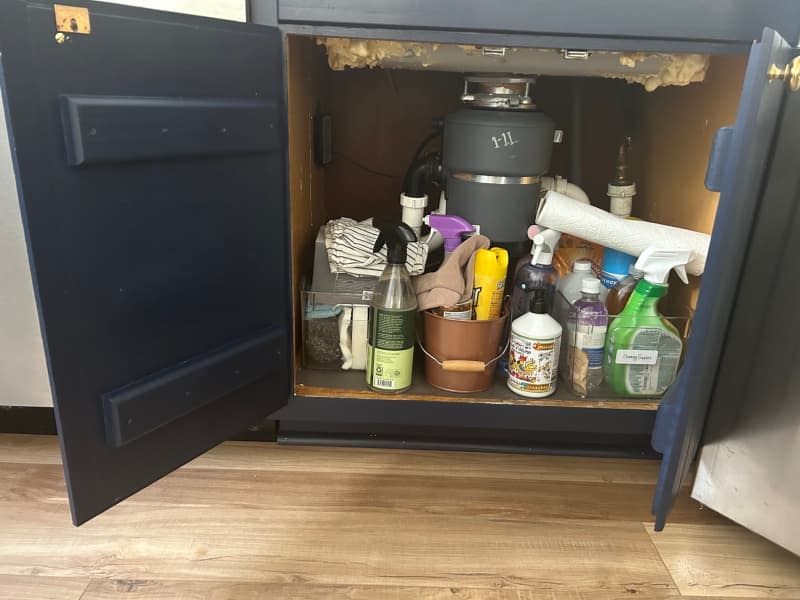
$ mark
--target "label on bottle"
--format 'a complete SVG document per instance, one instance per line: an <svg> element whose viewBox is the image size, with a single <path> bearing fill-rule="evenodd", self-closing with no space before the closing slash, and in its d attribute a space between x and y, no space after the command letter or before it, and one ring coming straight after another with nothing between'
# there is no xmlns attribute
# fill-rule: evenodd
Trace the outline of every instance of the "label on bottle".
<svg viewBox="0 0 800 600"><path fill-rule="evenodd" d="M589 323L576 323L574 317L568 321L567 327L568 337L565 368L566 379L570 382L574 393L583 397L592 392L594 387L600 383L602 377L600 373L603 366L604 351L607 328L607 324L597 325ZM597 377L591 377L590 372L598 373Z"/></svg>
<svg viewBox="0 0 800 600"><path fill-rule="evenodd" d="M369 315L370 324L367 351L367 384L374 389L389 391L400 391L407 388L411 385L413 369L413 355L415 339L415 325L416 309L402 311L370 308Z"/></svg>
<svg viewBox="0 0 800 600"><path fill-rule="evenodd" d="M540 339L523 336L517 333L512 333L509 350L508 383L511 388L526 393L547 395L555 391L556 385L561 336Z"/></svg>
<svg viewBox="0 0 800 600"><path fill-rule="evenodd" d="M497 279L487 276L481 276L476 274L474 278L473 302L475 310L475 316L476 320L489 320L499 318L501 311L505 285L505 279Z"/></svg>
<svg viewBox="0 0 800 600"><path fill-rule="evenodd" d="M603 354L607 329L607 325L578 324L575 333L575 347L585 352L588 358L588 368L602 368L603 360Z"/></svg>
<svg viewBox="0 0 800 600"><path fill-rule="evenodd" d="M671 332L658 328L642 328L637 331L631 340L631 351L639 353L648 352L655 353L656 359L655 363L645 364L639 363L626 366L625 382L628 392L635 395L659 395L663 394L675 378L682 349L682 343L679 337Z"/></svg>
<svg viewBox="0 0 800 600"><path fill-rule="evenodd" d="M617 349L615 360L616 364L639 365L654 365L657 363L658 355L658 351L656 350Z"/></svg>
<svg viewBox="0 0 800 600"><path fill-rule="evenodd" d="M441 307L430 309L432 313L446 319L457 320L471 320L473 313L473 301L471 298L464 302L449 306Z"/></svg>
<svg viewBox="0 0 800 600"><path fill-rule="evenodd" d="M606 288L610 290L616 286L616 285L624 276L623 274L613 273L605 271L601 271L600 278L601 284Z"/></svg>

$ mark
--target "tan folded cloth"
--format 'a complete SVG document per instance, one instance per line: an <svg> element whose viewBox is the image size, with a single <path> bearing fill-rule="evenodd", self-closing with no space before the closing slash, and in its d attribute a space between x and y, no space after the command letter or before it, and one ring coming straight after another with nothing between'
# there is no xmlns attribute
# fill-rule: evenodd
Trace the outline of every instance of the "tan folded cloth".
<svg viewBox="0 0 800 600"><path fill-rule="evenodd" d="M421 311L436 307L449 306L465 301L471 297L473 291L474 265L474 260L476 249L489 249L490 241L486 236L478 235L469 238L458 246L445 260L436 272L421 275L413 279L417 296L418 308Z"/></svg>

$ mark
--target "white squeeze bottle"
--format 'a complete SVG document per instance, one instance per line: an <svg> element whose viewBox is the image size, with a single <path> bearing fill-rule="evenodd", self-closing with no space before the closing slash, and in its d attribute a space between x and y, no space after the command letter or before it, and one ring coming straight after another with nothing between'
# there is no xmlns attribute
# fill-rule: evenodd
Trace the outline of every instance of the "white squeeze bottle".
<svg viewBox="0 0 800 600"><path fill-rule="evenodd" d="M556 387L562 327L546 310L545 293L544 288L535 288L530 304L530 311L514 320L512 326L509 353L509 360L507 385L514 392L523 396L535 398L549 396L555 391Z"/></svg>

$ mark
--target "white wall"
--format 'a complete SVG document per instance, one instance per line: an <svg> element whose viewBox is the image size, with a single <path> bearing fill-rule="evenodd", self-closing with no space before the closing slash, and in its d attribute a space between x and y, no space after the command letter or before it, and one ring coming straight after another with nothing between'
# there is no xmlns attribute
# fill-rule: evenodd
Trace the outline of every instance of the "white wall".
<svg viewBox="0 0 800 600"><path fill-rule="evenodd" d="M4 111L3 99L0 94L0 405L17 406L53 406L34 296L31 274L23 230Z"/></svg>
<svg viewBox="0 0 800 600"><path fill-rule="evenodd" d="M140 7L217 18L243 22L246 21L246 0L103 0L103 1Z"/></svg>
<svg viewBox="0 0 800 600"><path fill-rule="evenodd" d="M31 275L23 231L4 112L3 101L0 96L0 406L52 406L52 399L35 302ZM104 0L108 2L237 21L246 21L246 0Z"/></svg>

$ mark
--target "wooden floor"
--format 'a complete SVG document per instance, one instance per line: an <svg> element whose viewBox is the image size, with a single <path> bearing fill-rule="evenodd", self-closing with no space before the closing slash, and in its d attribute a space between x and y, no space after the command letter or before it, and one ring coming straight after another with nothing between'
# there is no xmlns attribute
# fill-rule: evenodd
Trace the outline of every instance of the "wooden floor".
<svg viewBox="0 0 800 600"><path fill-rule="evenodd" d="M542 457L490 454L287 447L258 443L226 443L82 527L71 527L56 440L50 437L0 436L0 599L237 599L460 599L519 600L546 598L582 599L699 597L800 599L800 560L693 502L683 494L664 533L653 534L649 510L658 464L652 461Z"/></svg>

